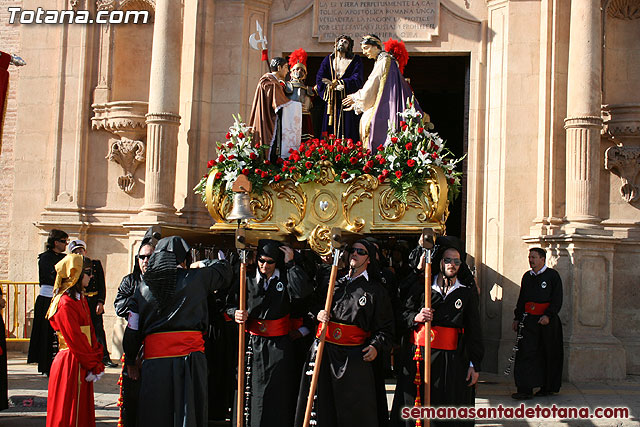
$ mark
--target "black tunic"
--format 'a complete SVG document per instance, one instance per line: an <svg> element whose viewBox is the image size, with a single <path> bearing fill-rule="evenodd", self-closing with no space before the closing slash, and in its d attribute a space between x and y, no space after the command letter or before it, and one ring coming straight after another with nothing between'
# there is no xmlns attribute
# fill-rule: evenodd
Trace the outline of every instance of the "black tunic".
<svg viewBox="0 0 640 427"><path fill-rule="evenodd" d="M128 375L128 371L124 362L122 368L121 397L122 395L121 414L121 420L123 427L134 427L137 423L137 415L138 399L140 387L140 381L131 379ZM118 289L114 302L114 307L117 315L126 319L130 310L135 305L133 299L136 289L142 281L140 270L136 268L133 273L124 276Z"/></svg>
<svg viewBox="0 0 640 427"><path fill-rule="evenodd" d="M54 331L49 322L45 317L51 301L51 297L38 295L35 302L33 324L30 340L27 363L38 363L38 372L48 375L53 359L57 352L57 339ZM55 282L56 276L55 265L65 257L66 253L57 253L52 250L48 250L38 255L39 284L53 286Z"/></svg>
<svg viewBox="0 0 640 427"><path fill-rule="evenodd" d="M318 426L329 427L343 427L360 425L370 427L378 426L377 400L374 373L372 363L363 361L363 349L370 345L375 347L379 358L384 350L389 351L392 345L394 324L391 302L387 292L378 281L360 276L353 280L345 276L336 282L330 317L331 321L356 326L371 334L363 345L344 346L326 342L317 387L317 398L314 409ZM299 427L303 423L309 387L310 376L306 375L301 384L295 425ZM319 290L314 309L316 313L324 307L328 283L324 283ZM310 352L310 360L315 360L317 339Z"/></svg>
<svg viewBox="0 0 640 427"><path fill-rule="evenodd" d="M544 326L537 323L542 315L526 314L522 331L522 337L518 343L514 369L514 379L519 392L530 393L534 387L541 387L544 391L557 393L561 386L563 363L563 338L562 327L558 314L562 304L563 295L561 278L555 270L548 268L543 272L535 276L529 271L522 277L520 294L514 312L516 320L522 321L526 302L542 303L550 303L544 314L549 317L549 324Z"/></svg>
<svg viewBox="0 0 640 427"><path fill-rule="evenodd" d="M138 426L207 426L207 361L203 352L193 352L186 356L148 359L142 363ZM134 295L135 307L131 311L139 313L139 328L137 333L128 327L125 332L124 345L126 363L133 363L143 338L150 334L175 331L199 331L206 333L208 326L208 317L207 296L218 289L226 287L230 284L232 274L228 263L217 261L204 268L187 270L178 268L174 297L164 310L160 311L148 286L143 281L138 287Z"/></svg>
<svg viewBox="0 0 640 427"><path fill-rule="evenodd" d="M475 387L468 387L466 378L471 361L477 373L481 368L481 363L484 353L481 334L478 295L475 285L465 286L458 281L444 297L439 286L433 284L431 304L435 314L431 325L455 328L464 331L459 334L457 350L431 349L431 406L474 406L475 394ZM391 415L391 426L413 426L415 421L405 421L400 418L401 408L414 406L417 389L415 383L417 365L414 356L417 347L407 339L400 355L402 368L398 375L398 380ZM403 312L403 319L409 335L417 325L414 321L415 316L424 306L424 279L417 282L411 295L408 299ZM424 382L422 382L420 398L424 399ZM421 377L424 372L424 362L420 361ZM420 346L420 351L424 358L424 347Z"/></svg>
<svg viewBox="0 0 640 427"><path fill-rule="evenodd" d="M249 335L248 344L252 351L251 362L251 384L250 423L247 427L272 427L290 426L293 422L295 410L295 394L298 385L294 383L295 352L292 340L288 335L269 337L257 335ZM306 297L313 292L313 285L306 272L291 260L277 278L274 272L265 291L264 286L264 277L257 280L255 274L247 276L247 308L250 319L274 320L290 315L293 308L292 300ZM237 290L232 297L233 302L228 308L228 315L233 317L237 308L238 295ZM234 420L237 415L234 410Z"/></svg>

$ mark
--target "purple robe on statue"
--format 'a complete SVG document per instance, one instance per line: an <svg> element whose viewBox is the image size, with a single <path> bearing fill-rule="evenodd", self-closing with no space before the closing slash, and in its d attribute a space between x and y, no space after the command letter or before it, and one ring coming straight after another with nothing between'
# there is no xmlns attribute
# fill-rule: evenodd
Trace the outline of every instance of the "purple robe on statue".
<svg viewBox="0 0 640 427"><path fill-rule="evenodd" d="M349 65L342 76L335 76L332 65L334 54L330 54L324 58L316 75L316 90L319 96L323 101L323 114L322 131L346 139L351 138L354 142L360 139L358 130L360 118L352 111L342 111L342 101L346 96L355 92L361 88L364 80L363 75L363 66L360 56L354 55ZM336 114L332 127L328 125L327 102L329 93L326 93L326 86L322 81L323 77L330 80L338 79L344 87L344 91L334 91L334 102ZM332 72L334 76L332 79Z"/></svg>
<svg viewBox="0 0 640 427"><path fill-rule="evenodd" d="M360 131L361 139L366 147L370 148L374 154L380 144L384 144L388 137L387 132L390 124L396 129L400 120L398 114L406 109L407 100L413 98L413 91L399 70L395 59L386 52L381 52L377 58L373 70L362 89L356 92L353 96L355 101L354 110L359 114L363 114L360 125ZM416 99L414 104L415 110L422 111Z"/></svg>

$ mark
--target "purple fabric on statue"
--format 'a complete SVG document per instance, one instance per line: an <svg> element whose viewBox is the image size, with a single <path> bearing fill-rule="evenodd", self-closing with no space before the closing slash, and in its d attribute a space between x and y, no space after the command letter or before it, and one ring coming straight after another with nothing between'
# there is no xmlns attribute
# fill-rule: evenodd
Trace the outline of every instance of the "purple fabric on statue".
<svg viewBox="0 0 640 427"><path fill-rule="evenodd" d="M369 138L369 145L374 155L379 144L384 144L387 138L389 120L396 129L400 120L398 113L403 112L406 107L407 99L411 99L413 92L410 86L400 72L395 60L391 60L388 73L380 100L371 120L371 128ZM416 110L423 112L416 99L414 106Z"/></svg>
<svg viewBox="0 0 640 427"><path fill-rule="evenodd" d="M322 78L326 78L332 81L331 62L332 54L325 57L316 75L316 86L323 109L322 131L325 132L333 133L333 128L329 129L328 122L327 105L323 100L326 85L322 82ZM364 85L362 60L360 56L355 55L341 79L344 82L346 95L352 94L361 88ZM359 140L359 126L360 116L358 116L352 111L348 111L343 114L344 123L339 127L344 129L344 139L350 138L354 141ZM338 111L342 101L342 97L338 96L336 100ZM340 92L336 92L339 96Z"/></svg>

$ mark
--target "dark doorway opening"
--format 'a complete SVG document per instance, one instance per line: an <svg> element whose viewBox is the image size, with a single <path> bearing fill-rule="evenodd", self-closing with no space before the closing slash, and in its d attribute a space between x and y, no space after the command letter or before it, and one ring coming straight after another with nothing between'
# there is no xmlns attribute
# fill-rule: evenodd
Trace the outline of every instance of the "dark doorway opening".
<svg viewBox="0 0 640 427"><path fill-rule="evenodd" d="M454 154L457 158L466 154L468 145L469 75L470 58L467 54L458 56L411 56L405 69L404 76L409 79L415 95L423 110L430 115L431 121L435 126L434 130L446 141L446 145ZM446 223L448 235L458 236L464 241L465 235L466 186L466 159L458 168L464 172L462 180L462 191L458 198L449 206L450 214ZM324 56L309 56L307 61L308 75L307 84L314 86L316 75ZM315 123L321 123L322 106L320 102L316 102L312 111ZM368 76L373 68L374 61L367 59L363 59L364 69L364 75ZM315 129L316 135L320 135L320 129Z"/></svg>

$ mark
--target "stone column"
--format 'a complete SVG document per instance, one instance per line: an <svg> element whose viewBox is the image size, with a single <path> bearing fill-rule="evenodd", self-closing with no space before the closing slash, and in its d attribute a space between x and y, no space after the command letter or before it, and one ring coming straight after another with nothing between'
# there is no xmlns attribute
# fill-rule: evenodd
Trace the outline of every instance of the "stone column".
<svg viewBox="0 0 640 427"><path fill-rule="evenodd" d="M150 80L149 111L146 117L147 127L147 152L145 186L145 201L140 215L154 222L176 221L174 204L176 161L179 123L180 77L181 45L182 37L181 2L173 0L156 0Z"/></svg>
<svg viewBox="0 0 640 427"><path fill-rule="evenodd" d="M565 120L567 160L566 181L566 217L569 223L577 223L584 227L592 227L600 222L598 215L598 192L600 168L600 132L602 128L601 107L602 97L601 76L602 32L600 0L572 0L569 51L567 99L567 116Z"/></svg>

